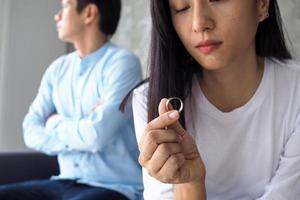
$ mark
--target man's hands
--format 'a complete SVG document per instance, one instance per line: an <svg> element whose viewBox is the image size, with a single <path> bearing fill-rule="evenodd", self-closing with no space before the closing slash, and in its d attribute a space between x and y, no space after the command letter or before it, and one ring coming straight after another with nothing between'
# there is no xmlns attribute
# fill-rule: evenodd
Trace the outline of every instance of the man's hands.
<svg viewBox="0 0 300 200"><path fill-rule="evenodd" d="M102 106L104 102L102 101L100 99L92 109L91 111L94 112L96 112L97 109Z"/></svg>
<svg viewBox="0 0 300 200"><path fill-rule="evenodd" d="M59 114L55 113L53 114L52 114L48 117L47 121L54 118Z"/></svg>
<svg viewBox="0 0 300 200"><path fill-rule="evenodd" d="M205 176L205 167L203 163L194 140L191 135L184 130L178 121L179 117L179 113L175 110L169 111L166 107L166 103L167 99L162 99L159 105L159 114L160 116L149 122L139 144L140 154L139 161L142 166L147 169L149 174L158 180L164 183L169 183L176 184L181 183L204 182Z"/></svg>

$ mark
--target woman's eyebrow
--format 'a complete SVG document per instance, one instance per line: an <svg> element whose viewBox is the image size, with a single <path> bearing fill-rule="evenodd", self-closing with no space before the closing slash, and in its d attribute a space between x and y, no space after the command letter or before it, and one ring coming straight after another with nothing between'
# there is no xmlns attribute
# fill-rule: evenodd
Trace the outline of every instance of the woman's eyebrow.
<svg viewBox="0 0 300 200"><path fill-rule="evenodd" d="M169 0L169 3L185 3L191 1L189 0Z"/></svg>

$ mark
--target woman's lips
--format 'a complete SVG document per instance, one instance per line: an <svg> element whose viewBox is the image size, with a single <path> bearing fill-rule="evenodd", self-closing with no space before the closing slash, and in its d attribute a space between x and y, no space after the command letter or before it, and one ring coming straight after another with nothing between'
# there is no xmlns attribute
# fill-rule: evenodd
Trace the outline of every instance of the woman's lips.
<svg viewBox="0 0 300 200"><path fill-rule="evenodd" d="M205 41L201 42L197 45L196 46L197 50L198 48L200 52L204 54L209 54L213 52L215 50L221 46L222 42L216 41Z"/></svg>

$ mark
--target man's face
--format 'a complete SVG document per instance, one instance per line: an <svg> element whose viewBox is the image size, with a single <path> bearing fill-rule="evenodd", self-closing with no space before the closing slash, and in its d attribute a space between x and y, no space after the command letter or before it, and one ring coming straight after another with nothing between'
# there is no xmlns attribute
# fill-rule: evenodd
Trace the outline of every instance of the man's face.
<svg viewBox="0 0 300 200"><path fill-rule="evenodd" d="M54 18L55 20L59 38L63 41L74 43L75 40L80 37L84 28L84 26L83 17L78 13L76 9L77 5L77 0L62 0L62 9L58 11Z"/></svg>

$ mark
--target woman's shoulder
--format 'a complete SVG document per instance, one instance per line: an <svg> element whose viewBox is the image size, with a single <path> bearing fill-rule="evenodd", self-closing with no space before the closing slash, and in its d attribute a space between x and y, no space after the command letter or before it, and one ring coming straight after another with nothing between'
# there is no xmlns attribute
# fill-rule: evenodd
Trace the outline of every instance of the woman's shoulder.
<svg viewBox="0 0 300 200"><path fill-rule="evenodd" d="M148 82L145 82L134 90L133 93L132 104L134 117L135 125L136 130L140 130L144 129L148 120L147 107L148 86L149 85ZM141 138L141 134L140 136L138 132L137 134L137 138Z"/></svg>
<svg viewBox="0 0 300 200"><path fill-rule="evenodd" d="M134 88L133 95L134 97L139 98L146 98L148 94L149 82L146 82L144 83L135 89Z"/></svg>
<svg viewBox="0 0 300 200"><path fill-rule="evenodd" d="M138 108L141 110L147 110L147 102L148 90L149 84L150 83L146 82L136 88L133 92L132 104L134 108L134 110Z"/></svg>
<svg viewBox="0 0 300 200"><path fill-rule="evenodd" d="M300 66L298 62L294 60L281 60L271 59L273 60L268 60L270 61L268 65L269 69L268 72L272 85L273 91L275 91L276 97L281 100L279 101L282 102L295 102L294 99L299 99L300 97ZM298 102L297 104L291 104L291 106L299 106Z"/></svg>
<svg viewBox="0 0 300 200"><path fill-rule="evenodd" d="M274 58L267 58L267 62L271 63L271 65L273 65L276 70L279 70L286 73L299 74L300 72L300 62L293 59L287 59L281 60Z"/></svg>
<svg viewBox="0 0 300 200"><path fill-rule="evenodd" d="M277 79L275 80L280 82L282 81L286 83L295 84L300 84L300 64L298 61L289 59L284 60L280 60L273 58L268 58L266 62L267 62L269 66L273 69L274 73L274 78Z"/></svg>

